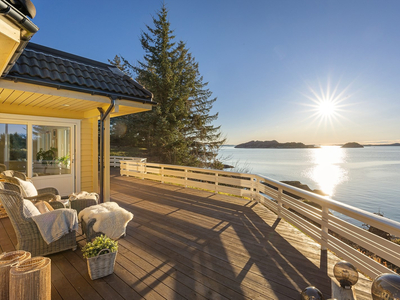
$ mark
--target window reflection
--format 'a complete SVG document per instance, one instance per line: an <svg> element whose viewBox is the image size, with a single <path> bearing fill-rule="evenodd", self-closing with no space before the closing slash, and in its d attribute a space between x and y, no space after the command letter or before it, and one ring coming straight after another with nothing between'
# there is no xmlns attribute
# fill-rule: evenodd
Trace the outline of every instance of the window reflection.
<svg viewBox="0 0 400 300"><path fill-rule="evenodd" d="M14 124L8 124L0 123L0 162L2 169L15 170L26 174L27 162L27 130L26 125Z"/></svg>
<svg viewBox="0 0 400 300"><path fill-rule="evenodd" d="M70 162L70 152L71 148L70 135L70 127L50 126L45 126L33 125L33 176L43 176L54 175L69 174L71 173Z"/></svg>

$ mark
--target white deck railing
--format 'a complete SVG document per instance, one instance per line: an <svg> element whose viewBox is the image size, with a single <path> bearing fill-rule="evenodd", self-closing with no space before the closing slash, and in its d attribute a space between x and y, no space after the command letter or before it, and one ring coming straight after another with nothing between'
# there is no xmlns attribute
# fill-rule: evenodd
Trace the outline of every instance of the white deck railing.
<svg viewBox="0 0 400 300"><path fill-rule="evenodd" d="M380 237L368 231L343 220L330 212L334 211L374 227L378 228L395 236L400 236L400 223L318 195L271 179L256 175L188 167L131 161L121 161L120 168L121 175L131 176L190 187L203 189L219 193L226 193L237 196L248 197L261 203L281 217L321 244L322 249L329 249L342 259L349 261L356 266L359 270L373 279L383 273L394 273L394 272L340 240L331 233L333 232L366 249L397 266L400 266L400 245ZM320 205L322 210L292 197L289 193Z"/></svg>
<svg viewBox="0 0 400 300"><path fill-rule="evenodd" d="M113 167L120 167L120 161L126 161L126 160L130 161L146 163L147 162L147 158L130 157L118 156L110 156L110 166Z"/></svg>

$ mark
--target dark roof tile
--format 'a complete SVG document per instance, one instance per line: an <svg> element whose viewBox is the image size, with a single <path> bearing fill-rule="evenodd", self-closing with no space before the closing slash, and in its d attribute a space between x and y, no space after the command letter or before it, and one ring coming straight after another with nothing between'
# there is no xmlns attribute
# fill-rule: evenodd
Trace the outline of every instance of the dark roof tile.
<svg viewBox="0 0 400 300"><path fill-rule="evenodd" d="M90 90L101 93L106 94L110 93L122 99L139 98L148 101L152 99L152 94L132 79L122 73L114 66L95 61L35 44L29 43L7 76L8 77L28 80L33 78L40 81L47 85L53 83L56 85L63 84L67 86L85 91Z"/></svg>

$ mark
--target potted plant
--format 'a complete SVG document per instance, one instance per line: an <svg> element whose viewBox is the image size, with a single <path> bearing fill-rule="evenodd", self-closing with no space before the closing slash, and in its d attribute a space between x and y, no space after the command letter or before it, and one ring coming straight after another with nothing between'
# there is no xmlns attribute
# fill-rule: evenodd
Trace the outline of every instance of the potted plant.
<svg viewBox="0 0 400 300"><path fill-rule="evenodd" d="M51 147L50 149L46 150L46 151L41 148L40 149L37 153L36 156L36 160L42 164L43 166L43 173L46 174L48 169L52 167L56 168L55 163L57 148L55 148ZM50 173L51 175L51 173L56 170L51 170ZM35 167L38 168L38 166Z"/></svg>
<svg viewBox="0 0 400 300"><path fill-rule="evenodd" d="M117 253L118 247L118 242L111 239L104 235L96 237L92 242L87 243L82 249L83 257L87 259L87 263L89 275L92 280L106 276L112 274L114 270L115 261Z"/></svg>

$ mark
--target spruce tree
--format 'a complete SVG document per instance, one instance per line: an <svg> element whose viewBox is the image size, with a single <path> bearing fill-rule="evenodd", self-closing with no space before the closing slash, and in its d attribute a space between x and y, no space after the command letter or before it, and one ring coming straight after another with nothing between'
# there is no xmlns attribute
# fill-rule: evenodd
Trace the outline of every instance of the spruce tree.
<svg viewBox="0 0 400 300"><path fill-rule="evenodd" d="M175 43L175 39L168 20L168 11L164 4L153 21L154 27L146 26L147 32L142 32L140 40L145 53L144 58L134 66L122 58L123 62L115 59L113 64L117 66L127 66L137 75L136 80L153 93L154 99L158 104L149 112L128 116L124 121L129 130L135 131L135 137L132 141L138 146L146 147L152 160L164 163L204 167L221 167L216 158L220 147L224 141L221 137L220 128L211 124L217 119L218 114L210 115L210 111L216 99L209 99L212 93L206 88L207 84L200 75L197 63L183 42Z"/></svg>

